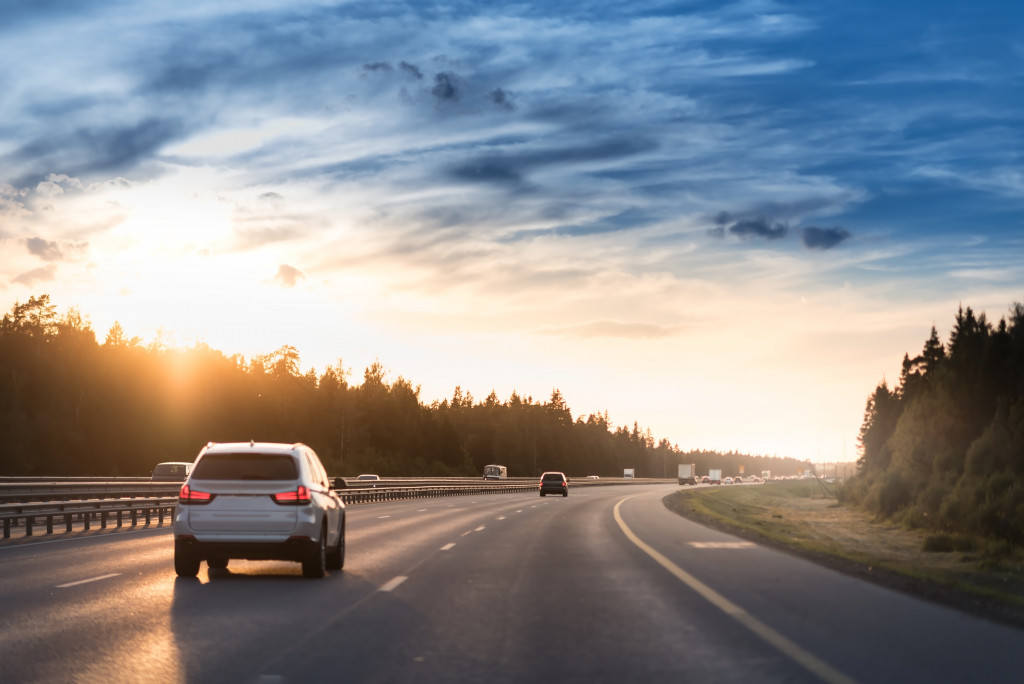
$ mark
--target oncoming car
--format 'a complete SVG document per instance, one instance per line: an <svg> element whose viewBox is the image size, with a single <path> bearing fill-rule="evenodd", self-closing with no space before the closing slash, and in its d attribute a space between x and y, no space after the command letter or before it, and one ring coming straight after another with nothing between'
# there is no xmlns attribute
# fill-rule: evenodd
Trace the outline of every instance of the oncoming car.
<svg viewBox="0 0 1024 684"><path fill-rule="evenodd" d="M563 472L550 471L542 474L539 484L539 492L542 497L549 493L554 494L559 494L565 497L568 495L567 479Z"/></svg>
<svg viewBox="0 0 1024 684"><path fill-rule="evenodd" d="M174 523L174 563L177 576L195 577L203 560L212 569L226 568L230 559L297 561L301 563L303 576L317 578L325 575L325 569L339 570L344 566L345 546L345 508L315 452L305 444L249 443L210 444L201 450L189 477L181 488Z"/></svg>

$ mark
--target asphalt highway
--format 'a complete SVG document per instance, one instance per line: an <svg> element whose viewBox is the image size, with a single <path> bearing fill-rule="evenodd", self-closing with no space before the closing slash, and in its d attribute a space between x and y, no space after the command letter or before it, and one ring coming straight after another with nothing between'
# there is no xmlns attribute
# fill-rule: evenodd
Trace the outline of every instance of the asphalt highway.
<svg viewBox="0 0 1024 684"><path fill-rule="evenodd" d="M913 598L695 524L666 510L660 499L678 488L673 485L627 485L572 489L568 498L508 493L349 506L346 567L319 580L303 579L298 563L232 561L227 570L209 571L204 565L197 580L174 576L171 528L25 539L0 546L0 682L538 682L808 682L1020 682L1024 676L1024 632Z"/></svg>

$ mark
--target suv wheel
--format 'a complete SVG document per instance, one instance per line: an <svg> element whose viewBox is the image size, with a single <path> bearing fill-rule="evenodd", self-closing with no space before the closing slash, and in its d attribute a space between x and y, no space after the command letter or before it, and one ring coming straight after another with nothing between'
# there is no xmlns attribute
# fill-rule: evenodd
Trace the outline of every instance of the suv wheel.
<svg viewBox="0 0 1024 684"><path fill-rule="evenodd" d="M180 577L196 577L199 571L200 561L194 554L184 549L179 544L175 544L174 561L175 572Z"/></svg>
<svg viewBox="0 0 1024 684"><path fill-rule="evenodd" d="M321 578L325 575L326 557L326 546L327 534L326 527L321 529L319 541L308 557L302 561L302 568L303 576L309 578Z"/></svg>

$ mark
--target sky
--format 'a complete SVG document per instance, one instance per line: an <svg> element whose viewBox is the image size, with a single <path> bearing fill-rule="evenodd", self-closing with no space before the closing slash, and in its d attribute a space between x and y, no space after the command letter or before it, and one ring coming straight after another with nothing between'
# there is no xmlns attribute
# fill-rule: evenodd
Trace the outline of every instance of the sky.
<svg viewBox="0 0 1024 684"><path fill-rule="evenodd" d="M607 412L613 426L637 425L683 450L706 449L826 461L854 459L867 397L880 382L897 383L903 354L919 354L933 325L945 341L961 303L998 321L1024 294L1024 8L1020 1L848 2L745 0L734 2L470 2L219 0L182 2L5 0L0 30L0 310L46 293L62 313L73 307L89 318L101 343L115 321L147 343L208 346L248 358L292 344L305 371L341 364L355 385L374 361L418 387L424 403L451 397L456 385L480 402L492 391L547 401L557 387L575 416Z"/></svg>

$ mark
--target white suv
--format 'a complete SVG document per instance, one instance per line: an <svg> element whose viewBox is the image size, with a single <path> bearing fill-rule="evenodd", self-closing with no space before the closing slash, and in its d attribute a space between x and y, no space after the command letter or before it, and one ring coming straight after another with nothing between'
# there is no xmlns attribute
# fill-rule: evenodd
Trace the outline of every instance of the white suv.
<svg viewBox="0 0 1024 684"><path fill-rule="evenodd" d="M256 560L288 560L301 562L304 577L322 577L326 569L338 570L344 566L345 544L345 508L314 451L305 444L248 443L209 444L200 451L190 475L181 489L174 524L174 562L177 575L195 578L204 559L210 568L226 568L230 558Z"/></svg>

